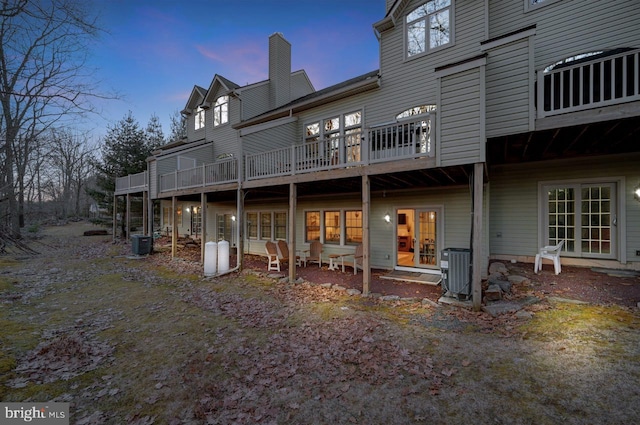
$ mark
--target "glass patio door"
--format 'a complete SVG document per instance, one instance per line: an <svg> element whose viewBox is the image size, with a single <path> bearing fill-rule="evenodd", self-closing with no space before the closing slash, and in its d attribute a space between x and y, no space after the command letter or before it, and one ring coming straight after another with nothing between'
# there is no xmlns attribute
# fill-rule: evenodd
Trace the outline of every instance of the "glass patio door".
<svg viewBox="0 0 640 425"><path fill-rule="evenodd" d="M440 234L439 233L440 225L439 221L442 216L440 208L427 208L421 209L403 208L397 210L397 256L396 267L423 268L437 268L439 264L438 258Z"/></svg>
<svg viewBox="0 0 640 425"><path fill-rule="evenodd" d="M437 230L438 211L434 210L417 210L416 215L417 219L415 240L414 245L416 253L414 259L416 267L429 267L437 266L438 262L437 256L438 248L437 243L438 239Z"/></svg>
<svg viewBox="0 0 640 425"><path fill-rule="evenodd" d="M545 192L547 196L545 220L546 232L546 244L554 245L565 239L565 246L563 250L580 257L597 258L615 258L617 244L615 227L617 223L616 199L616 183L592 183L567 185L547 186Z"/></svg>

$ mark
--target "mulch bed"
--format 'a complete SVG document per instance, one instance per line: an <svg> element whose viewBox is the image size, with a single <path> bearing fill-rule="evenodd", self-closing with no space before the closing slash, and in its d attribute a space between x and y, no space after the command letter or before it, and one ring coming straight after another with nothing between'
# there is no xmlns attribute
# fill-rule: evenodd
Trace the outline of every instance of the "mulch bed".
<svg viewBox="0 0 640 425"><path fill-rule="evenodd" d="M634 276L614 276L589 268L581 267L563 266L561 274L555 275L552 267L547 266L537 274L533 274L533 264L523 263L505 263L511 274L525 277L530 281L515 286L514 291L546 297L562 297L601 305L614 304L626 307L637 307L640 300L640 272ZM395 295L404 298L429 299L436 302L442 294L441 286L391 280L381 278L389 271L373 269L368 292L384 296ZM362 271L354 276L352 267L346 267L345 272L328 270L326 264L321 268L316 265L297 268L297 277L313 283L329 283L355 289L362 290ZM244 268L263 272L270 275L288 276L288 267L285 263L280 272L267 272L267 264L266 257L255 255L244 255ZM200 262L200 245L178 247L178 257L189 261ZM237 259L234 255L230 257L230 268L235 267ZM170 251L164 250L159 255L170 256Z"/></svg>

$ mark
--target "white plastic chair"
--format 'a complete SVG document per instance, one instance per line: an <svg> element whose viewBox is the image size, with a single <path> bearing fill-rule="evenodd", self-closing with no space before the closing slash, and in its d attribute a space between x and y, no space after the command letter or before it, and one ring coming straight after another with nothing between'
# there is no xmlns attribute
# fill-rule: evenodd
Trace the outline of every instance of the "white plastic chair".
<svg viewBox="0 0 640 425"><path fill-rule="evenodd" d="M561 240L557 245L553 246L545 246L540 249L539 253L535 255L534 274L542 270L542 259L548 259L552 261L554 265L554 270L556 275L561 272L561 266L560 255L565 240Z"/></svg>

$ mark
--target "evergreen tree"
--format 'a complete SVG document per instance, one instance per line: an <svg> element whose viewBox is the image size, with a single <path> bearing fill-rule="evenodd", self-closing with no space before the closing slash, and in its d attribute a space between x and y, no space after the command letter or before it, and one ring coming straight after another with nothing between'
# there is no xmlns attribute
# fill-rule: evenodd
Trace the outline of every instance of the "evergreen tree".
<svg viewBox="0 0 640 425"><path fill-rule="evenodd" d="M115 178L143 172L147 167L146 160L153 150L147 133L141 129L137 121L130 110L125 117L112 127L108 127L108 132L102 141L101 158L95 164L98 174L97 179L98 191L92 191L91 196L104 206L110 205L115 187Z"/></svg>
<svg viewBox="0 0 640 425"><path fill-rule="evenodd" d="M152 151L166 144L166 141L160 121L157 115L153 114L150 119L146 129L146 132L148 148Z"/></svg>
<svg viewBox="0 0 640 425"><path fill-rule="evenodd" d="M176 110L173 116L171 116L170 129L171 132L168 139L168 143L173 143L178 141L185 137L187 133L186 125L186 121L184 117Z"/></svg>

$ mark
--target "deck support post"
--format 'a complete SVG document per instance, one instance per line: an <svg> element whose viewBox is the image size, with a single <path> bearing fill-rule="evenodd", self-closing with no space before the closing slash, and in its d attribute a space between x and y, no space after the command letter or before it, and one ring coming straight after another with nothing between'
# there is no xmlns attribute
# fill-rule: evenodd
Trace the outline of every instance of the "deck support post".
<svg viewBox="0 0 640 425"><path fill-rule="evenodd" d="M289 266L289 283L293 284L296 279L296 256L297 252L296 245L296 221L297 199L297 187L295 183L289 183L289 218L288 222L289 230L289 260L288 258Z"/></svg>
<svg viewBox="0 0 640 425"><path fill-rule="evenodd" d="M131 195L127 192L126 199L126 209L125 213L126 221L126 227L124 227L123 236L125 240L125 243L129 240L131 232Z"/></svg>
<svg viewBox="0 0 640 425"><path fill-rule="evenodd" d="M200 242L201 248L201 263L204 264L205 248L206 241L207 237L207 208L206 195L203 191L201 194L201 204L200 208L201 224L201 244Z"/></svg>
<svg viewBox="0 0 640 425"><path fill-rule="evenodd" d="M172 196L172 212L173 216L172 221L172 229L171 252L171 256L173 260L177 254L177 241L178 235L177 222L178 218L177 207L177 201L176 196Z"/></svg>
<svg viewBox="0 0 640 425"><path fill-rule="evenodd" d="M370 236L369 232L370 202L370 180L368 175L362 175L362 231L363 257L362 261L363 269L362 294L366 296L369 295L369 290L371 279L370 254ZM354 268L355 266L355 258L354 260Z"/></svg>
<svg viewBox="0 0 640 425"><path fill-rule="evenodd" d="M143 235L149 236L150 235L149 230L150 229L148 217L148 192L143 190L142 195L142 200L143 204L142 208L143 218Z"/></svg>
<svg viewBox="0 0 640 425"><path fill-rule="evenodd" d="M118 199L117 195L114 194L113 201L112 223L112 242L116 243L115 242L116 240L117 226L117 213Z"/></svg>
<svg viewBox="0 0 640 425"><path fill-rule="evenodd" d="M473 310L480 311L481 307L482 293L481 278L482 276L481 269L483 262L482 238L483 230L482 226L483 220L483 187L484 163L475 163L473 175L473 207L472 238L472 288Z"/></svg>
<svg viewBox="0 0 640 425"><path fill-rule="evenodd" d="M242 271L244 266L244 207L245 193L239 184L237 191L237 215L236 219L237 233L237 250L236 248L237 264L238 270Z"/></svg>

